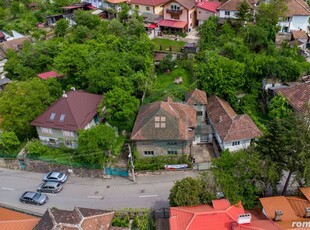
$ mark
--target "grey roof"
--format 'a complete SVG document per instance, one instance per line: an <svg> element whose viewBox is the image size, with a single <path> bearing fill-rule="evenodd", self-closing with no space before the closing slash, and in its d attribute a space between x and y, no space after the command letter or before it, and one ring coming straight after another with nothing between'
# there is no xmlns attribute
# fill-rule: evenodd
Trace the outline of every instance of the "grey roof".
<svg viewBox="0 0 310 230"><path fill-rule="evenodd" d="M12 81L8 78L2 78L4 79L0 79L0 86L10 83Z"/></svg>

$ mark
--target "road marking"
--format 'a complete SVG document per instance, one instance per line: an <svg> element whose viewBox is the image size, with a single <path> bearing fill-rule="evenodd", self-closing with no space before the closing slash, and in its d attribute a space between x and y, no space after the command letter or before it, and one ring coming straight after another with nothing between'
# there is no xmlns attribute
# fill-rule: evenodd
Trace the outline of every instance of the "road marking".
<svg viewBox="0 0 310 230"><path fill-rule="evenodd" d="M142 198L155 197L159 196L157 195L143 195L138 197Z"/></svg>
<svg viewBox="0 0 310 230"><path fill-rule="evenodd" d="M102 199L102 196L87 196L87 198L94 199Z"/></svg>
<svg viewBox="0 0 310 230"><path fill-rule="evenodd" d="M11 188L1 187L2 189L7 190L14 191L16 189Z"/></svg>

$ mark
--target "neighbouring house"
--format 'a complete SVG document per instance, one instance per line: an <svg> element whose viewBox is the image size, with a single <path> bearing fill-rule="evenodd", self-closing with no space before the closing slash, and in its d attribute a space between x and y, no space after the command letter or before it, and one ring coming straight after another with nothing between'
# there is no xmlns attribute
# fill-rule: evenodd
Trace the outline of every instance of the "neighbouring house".
<svg viewBox="0 0 310 230"><path fill-rule="evenodd" d="M29 215L19 212L4 208L0 207L0 229L5 230L34 230L40 219L40 218Z"/></svg>
<svg viewBox="0 0 310 230"><path fill-rule="evenodd" d="M237 16L238 12L238 8L241 3L245 1L248 5L251 10L252 8L252 7L251 3L247 0L228 0L218 7L217 10L219 11L218 14L219 18L223 18L225 19L232 18L230 19L235 19L239 18Z"/></svg>
<svg viewBox="0 0 310 230"><path fill-rule="evenodd" d="M306 1L300 0L288 0L286 3L287 9L283 18L281 18L278 24L279 27L281 32L291 32L291 30L302 30L308 33L309 29L308 25L310 14L310 8Z"/></svg>
<svg viewBox="0 0 310 230"><path fill-rule="evenodd" d="M182 48L182 52L187 53L191 53L195 54L198 53L199 49L198 44L194 43L186 43Z"/></svg>
<svg viewBox="0 0 310 230"><path fill-rule="evenodd" d="M64 18L63 15L64 14L54 14L56 15L52 15L46 16L46 20L47 26L52 27L54 27L56 24L56 22Z"/></svg>
<svg viewBox="0 0 310 230"><path fill-rule="evenodd" d="M46 72L37 74L38 77L44 80L46 80L50 78L59 78L63 75L58 74L56 71L50 71Z"/></svg>
<svg viewBox="0 0 310 230"><path fill-rule="evenodd" d="M300 196L278 196L261 198L259 199L263 209L262 212L271 220L278 226L282 229L296 229L305 230L310 228L310 225L299 225L299 223L303 224L304 223L309 224L310 219L310 187L305 188L300 188L300 192L304 195ZM294 222L296 223L294 227Z"/></svg>
<svg viewBox="0 0 310 230"><path fill-rule="evenodd" d="M196 4L196 1L192 0L170 0L164 4L163 8L163 19L160 21L158 23L162 31L169 31L169 33L171 33L186 32L191 31L192 28L196 26L197 22L197 16L195 8Z"/></svg>
<svg viewBox="0 0 310 230"><path fill-rule="evenodd" d="M241 115L237 115L231 106L225 101L216 96L208 96L207 113L209 122L213 128L215 137L222 151L223 150L227 149L231 151L236 151L248 148L250 145L251 141L261 136L261 132L249 116L245 114Z"/></svg>
<svg viewBox="0 0 310 230"><path fill-rule="evenodd" d="M100 120L97 110L98 110L98 106L102 99L101 95L94 94L81 91L72 90L64 94L45 111L34 120L31 122L31 126L35 126L41 143L49 146L58 147L61 145L71 148L77 148L78 130L83 129L88 129L98 124Z"/></svg>
<svg viewBox="0 0 310 230"><path fill-rule="evenodd" d="M147 14L156 14L158 15L163 14L163 6L168 0L130 0L126 3L130 5L132 10L133 10L137 9L141 14L149 13Z"/></svg>
<svg viewBox="0 0 310 230"><path fill-rule="evenodd" d="M302 42L303 46L304 44L303 48L306 48L306 45L309 40L308 34L304 31L300 29L301 30L291 30L292 38L290 39L295 40L297 40L301 42Z"/></svg>
<svg viewBox="0 0 310 230"><path fill-rule="evenodd" d="M222 199L218 200L213 200L211 205L207 205L207 204L189 207L189 206L174 207L170 207L170 230L202 230L206 229L219 230L267 230L280 230L280 228L261 214L257 214L257 212L245 211L241 202L240 202L232 206L227 199Z"/></svg>
<svg viewBox="0 0 310 230"><path fill-rule="evenodd" d="M32 42L32 39L29 37L20 37L22 38L18 38L5 41L1 43L0 44L0 60L6 59L6 54L9 49L13 50L13 51L17 52L22 49L22 47L23 43L27 41L28 42Z"/></svg>
<svg viewBox="0 0 310 230"><path fill-rule="evenodd" d="M195 144L210 143L212 140L212 131L210 126L206 125L205 119L205 115L207 99L205 92L196 89L188 94L187 93L185 103L179 102L174 102L170 97L165 101L158 101L141 107L137 116L131 136L131 138L135 143L140 156L150 156L171 155L186 154L191 155Z"/></svg>
<svg viewBox="0 0 310 230"><path fill-rule="evenodd" d="M81 2L83 2L90 3L91 5L92 6L98 8L102 8L103 6L103 4L104 0L103 1L101 0L85 0Z"/></svg>
<svg viewBox="0 0 310 230"><path fill-rule="evenodd" d="M281 95L287 99L290 105L294 110L296 112L301 112L299 113L305 112L310 105L310 81L304 83L293 85L288 87L275 89L273 90L276 95Z"/></svg>
<svg viewBox="0 0 310 230"><path fill-rule="evenodd" d="M56 208L48 208L37 225L36 230L59 229L73 229L94 230L107 230L111 229L111 223L114 216L114 212L96 209L83 208L79 207L75 207L72 211L58 209Z"/></svg>
<svg viewBox="0 0 310 230"><path fill-rule="evenodd" d="M208 19L211 16L216 15L217 17L218 13L217 8L223 3L215 1L211 1L203 0L205 1L198 2L196 6L197 15L198 25L202 25L204 21Z"/></svg>

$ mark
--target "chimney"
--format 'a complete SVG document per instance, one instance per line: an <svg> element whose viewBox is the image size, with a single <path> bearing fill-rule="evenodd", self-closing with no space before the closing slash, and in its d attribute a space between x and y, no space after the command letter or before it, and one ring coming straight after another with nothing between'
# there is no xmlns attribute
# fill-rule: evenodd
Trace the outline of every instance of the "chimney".
<svg viewBox="0 0 310 230"><path fill-rule="evenodd" d="M250 213L246 213L244 214L239 214L237 219L237 223L240 224L250 224L251 222L251 215Z"/></svg>
<svg viewBox="0 0 310 230"><path fill-rule="evenodd" d="M305 213L304 217L306 218L310 218L310 207L306 207L305 209Z"/></svg>
<svg viewBox="0 0 310 230"><path fill-rule="evenodd" d="M63 89L63 93L62 96L63 98L67 98L67 95Z"/></svg>
<svg viewBox="0 0 310 230"><path fill-rule="evenodd" d="M173 102L173 99L171 97L167 97L166 102L171 103Z"/></svg>
<svg viewBox="0 0 310 230"><path fill-rule="evenodd" d="M282 216L283 214L282 210L276 210L275 213L274 221L281 221L282 220Z"/></svg>
<svg viewBox="0 0 310 230"><path fill-rule="evenodd" d="M222 116L219 116L219 123L223 122L222 121Z"/></svg>
<svg viewBox="0 0 310 230"><path fill-rule="evenodd" d="M75 87L71 87L71 90L76 91Z"/></svg>

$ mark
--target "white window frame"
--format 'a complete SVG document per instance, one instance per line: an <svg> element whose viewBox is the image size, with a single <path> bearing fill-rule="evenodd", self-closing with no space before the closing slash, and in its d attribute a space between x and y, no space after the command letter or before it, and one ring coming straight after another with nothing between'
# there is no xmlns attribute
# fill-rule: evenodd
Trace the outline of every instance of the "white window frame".
<svg viewBox="0 0 310 230"><path fill-rule="evenodd" d="M230 11L225 11L225 16L230 16Z"/></svg>
<svg viewBox="0 0 310 230"><path fill-rule="evenodd" d="M232 146L239 146L240 145L240 141L234 141L233 143L232 141Z"/></svg>
<svg viewBox="0 0 310 230"><path fill-rule="evenodd" d="M150 150L152 151L144 151L144 156L154 156L154 151Z"/></svg>
<svg viewBox="0 0 310 230"><path fill-rule="evenodd" d="M53 132L51 128L41 127L40 128L42 133L45 134L53 134Z"/></svg>
<svg viewBox="0 0 310 230"><path fill-rule="evenodd" d="M62 130L63 136L66 137L74 137L74 133L71 131Z"/></svg>

